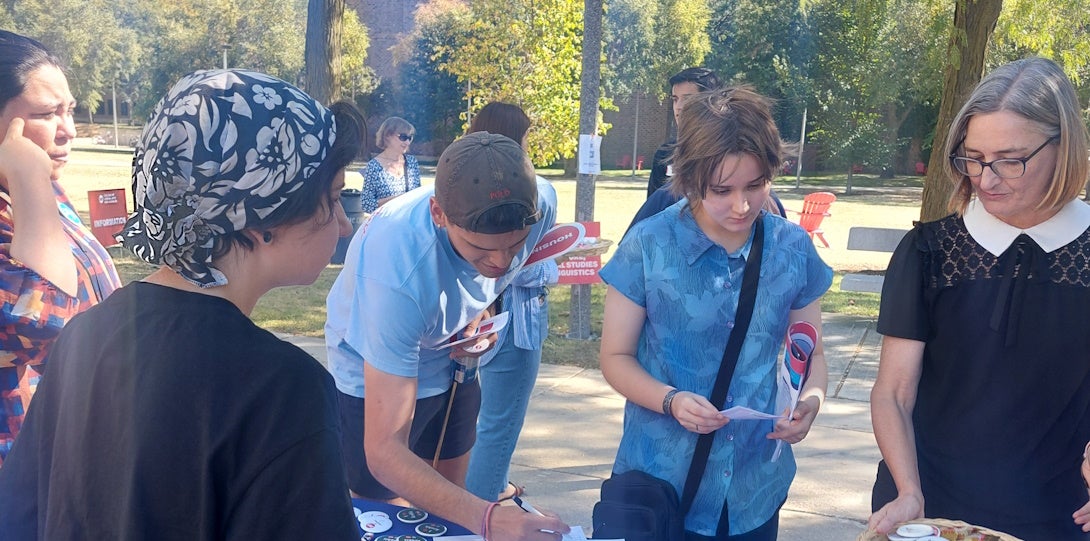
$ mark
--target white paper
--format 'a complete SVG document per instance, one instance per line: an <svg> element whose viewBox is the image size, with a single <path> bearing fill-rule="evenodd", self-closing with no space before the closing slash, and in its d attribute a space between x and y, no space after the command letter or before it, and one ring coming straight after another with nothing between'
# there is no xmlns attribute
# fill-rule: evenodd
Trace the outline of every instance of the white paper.
<svg viewBox="0 0 1090 541"><path fill-rule="evenodd" d="M581 526L571 526L571 532L562 536L562 541L587 541L587 537L583 531ZM441 536L433 538L436 541L484 541L482 536L475 535L460 535L458 536ZM595 540L598 541L625 541L622 539L616 540Z"/></svg>
<svg viewBox="0 0 1090 541"><path fill-rule="evenodd" d="M719 412L734 421L741 420L766 420L771 419L773 420L785 418L781 415L771 414L754 410L750 408L741 406L735 406Z"/></svg>
<svg viewBox="0 0 1090 541"><path fill-rule="evenodd" d="M452 342L450 342L436 348L440 350L464 343L479 338L480 336L498 332L506 326L510 317L509 312L502 312L497 315L480 322L474 334Z"/></svg>
<svg viewBox="0 0 1090 541"><path fill-rule="evenodd" d="M601 136L586 134L581 134L579 138L578 159L578 174L598 175L601 171L600 147L602 139Z"/></svg>

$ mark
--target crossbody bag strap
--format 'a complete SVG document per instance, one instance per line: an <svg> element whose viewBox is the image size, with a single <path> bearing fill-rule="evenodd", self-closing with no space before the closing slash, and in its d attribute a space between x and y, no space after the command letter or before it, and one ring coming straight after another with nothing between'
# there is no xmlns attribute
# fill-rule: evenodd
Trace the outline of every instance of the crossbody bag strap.
<svg viewBox="0 0 1090 541"><path fill-rule="evenodd" d="M735 322L724 351L719 371L710 399L711 403L718 408L722 408L735 369L742 344L746 336L754 308L763 251L764 235L763 220L758 216L754 233L754 238L746 264L739 299ZM688 513L700 484L714 438L715 432L699 435L683 490L680 508L682 518ZM723 513L727 513L724 505Z"/></svg>

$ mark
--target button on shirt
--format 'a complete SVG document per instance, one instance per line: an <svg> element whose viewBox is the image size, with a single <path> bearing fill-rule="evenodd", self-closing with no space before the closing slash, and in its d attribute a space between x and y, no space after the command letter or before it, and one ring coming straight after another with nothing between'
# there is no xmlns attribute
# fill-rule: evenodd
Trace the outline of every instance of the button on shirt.
<svg viewBox="0 0 1090 541"><path fill-rule="evenodd" d="M605 282L647 311L637 348L636 359L653 378L683 390L710 396L733 323L752 237L738 253L729 254L700 231L684 199L673 207L636 225L622 241L617 252L599 274ZM765 244L755 309L728 395L728 403L771 413L774 408L778 356L786 331L790 310L803 308L819 298L831 285L832 271L818 256L811 240L798 225L762 212L760 219L764 220ZM704 475L685 525L687 530L703 535L714 535L725 503L730 512L730 535L747 532L768 521L785 499L796 468L789 449L775 462L770 461L776 442L765 437L773 428L772 421L740 421L729 424L717 433ZM680 496L698 435L682 428L673 418L628 402L625 411L624 429L613 472L640 470L673 483Z"/></svg>

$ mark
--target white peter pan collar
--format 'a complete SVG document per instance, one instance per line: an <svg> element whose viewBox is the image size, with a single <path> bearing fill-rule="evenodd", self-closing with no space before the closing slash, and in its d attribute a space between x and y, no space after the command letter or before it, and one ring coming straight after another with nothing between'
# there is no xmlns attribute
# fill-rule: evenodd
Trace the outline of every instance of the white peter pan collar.
<svg viewBox="0 0 1090 541"><path fill-rule="evenodd" d="M1070 243L1090 227L1090 206L1078 199L1073 200L1060 209L1054 216L1042 223L1024 230L1010 225L989 214L975 197L969 204L963 217L966 227L972 238L989 252L998 257L1007 249L1020 234L1025 233L1035 241L1047 254Z"/></svg>

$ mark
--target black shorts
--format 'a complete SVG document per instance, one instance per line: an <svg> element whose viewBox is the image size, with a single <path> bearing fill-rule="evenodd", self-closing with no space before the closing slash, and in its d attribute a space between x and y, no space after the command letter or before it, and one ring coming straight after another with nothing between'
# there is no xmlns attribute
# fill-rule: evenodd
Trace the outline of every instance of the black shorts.
<svg viewBox="0 0 1090 541"><path fill-rule="evenodd" d="M338 392L341 432L341 446L350 489L363 498L382 500L394 499L398 495L377 481L368 468L363 446L365 400ZM469 452L475 443L477 417L481 400L479 383L475 380L470 384L458 384L440 458L447 459L459 457ZM417 400L409 437L409 448L430 465L435 455L451 391L439 395Z"/></svg>

